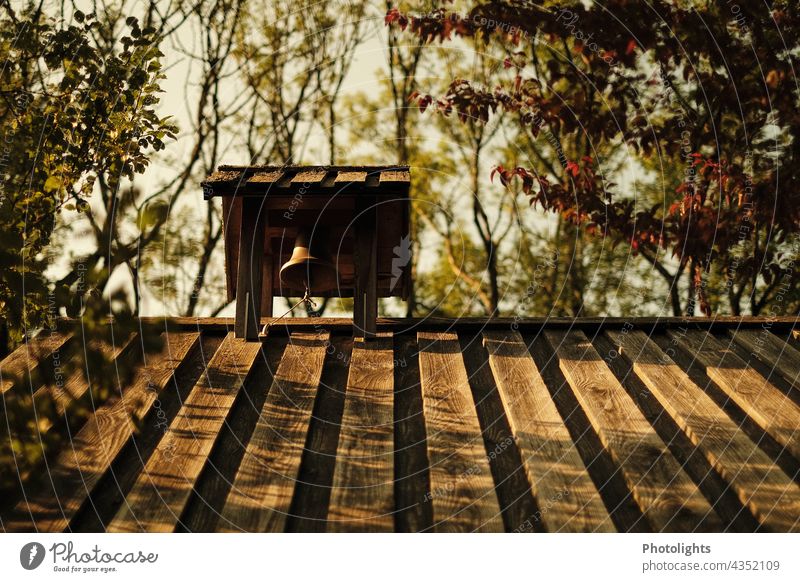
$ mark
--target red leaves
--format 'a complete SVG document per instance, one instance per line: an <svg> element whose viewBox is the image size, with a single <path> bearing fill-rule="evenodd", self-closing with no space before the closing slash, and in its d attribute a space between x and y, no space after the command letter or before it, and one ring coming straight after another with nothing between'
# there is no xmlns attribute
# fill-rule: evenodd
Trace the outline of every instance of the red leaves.
<svg viewBox="0 0 800 582"><path fill-rule="evenodd" d="M430 105L435 105L435 110L442 113L446 116L450 114L453 108L445 101L439 100L434 101L434 98L428 94L421 95L418 91L414 91L408 96L408 101L412 102L416 101L418 107L421 113L425 112Z"/></svg>
<svg viewBox="0 0 800 582"><path fill-rule="evenodd" d="M530 195L533 186L534 176L526 169L521 167L517 167L513 169L506 169L501 165L497 165L492 171L490 175L490 180L493 182L495 174L499 175L501 183L504 187L509 187L508 186L514 177L519 177L522 181L522 185L523 191L526 195Z"/></svg>
<svg viewBox="0 0 800 582"><path fill-rule="evenodd" d="M409 21L407 17L400 12L397 8L391 8L387 13L384 20L386 26L390 26L395 23L402 29L400 30L405 30L408 25Z"/></svg>
<svg viewBox="0 0 800 582"><path fill-rule="evenodd" d="M462 14L456 13L449 13L441 7L421 16L407 16L403 14L396 8L392 8L387 11L384 20L386 26L398 26L404 31L410 24L410 30L426 43L435 40L445 41L451 39L453 33L462 36L469 36L474 34L475 28L473 21L464 18Z"/></svg>
<svg viewBox="0 0 800 582"><path fill-rule="evenodd" d="M574 177L578 176L580 172L580 166L576 163L571 161L567 161L566 166L566 171Z"/></svg>
<svg viewBox="0 0 800 582"><path fill-rule="evenodd" d="M418 103L421 112L425 112L428 106L432 103L433 99L430 95L426 95L419 98Z"/></svg>

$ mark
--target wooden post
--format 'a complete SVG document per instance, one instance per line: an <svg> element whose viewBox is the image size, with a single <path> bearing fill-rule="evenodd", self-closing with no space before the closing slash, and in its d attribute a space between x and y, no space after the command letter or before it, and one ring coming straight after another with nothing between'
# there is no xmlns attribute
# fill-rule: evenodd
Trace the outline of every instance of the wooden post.
<svg viewBox="0 0 800 582"><path fill-rule="evenodd" d="M376 334L377 304L377 238L376 227L377 211L375 197L359 193L356 205L357 218L355 228L355 270L356 276L354 294L354 337L374 338Z"/></svg>
<svg viewBox="0 0 800 582"><path fill-rule="evenodd" d="M271 318L273 315L273 262L275 255L271 253L272 248L268 248L263 264L262 295L261 316Z"/></svg>
<svg viewBox="0 0 800 582"><path fill-rule="evenodd" d="M244 338L250 341L258 340L260 318L262 305L262 289L265 233L266 227L266 209L262 207L263 199L256 197L244 197L241 204L242 209L236 296L236 316L234 330L236 338Z"/></svg>
<svg viewBox="0 0 800 582"><path fill-rule="evenodd" d="M378 302L377 293L377 234L376 230L377 214L374 196L371 200L371 207L366 212L368 223L369 238L366 244L368 248L368 270L367 285L365 299L365 338L376 338Z"/></svg>

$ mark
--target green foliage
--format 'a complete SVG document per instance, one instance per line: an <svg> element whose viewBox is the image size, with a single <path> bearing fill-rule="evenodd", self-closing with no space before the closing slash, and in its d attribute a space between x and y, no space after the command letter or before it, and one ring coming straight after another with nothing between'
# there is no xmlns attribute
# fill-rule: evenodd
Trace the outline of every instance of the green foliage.
<svg viewBox="0 0 800 582"><path fill-rule="evenodd" d="M68 275L54 282L49 271L58 257L52 243L55 229L60 222L82 214L98 229L92 218L99 184L103 186L105 211L112 214L129 204L131 189L122 185L147 169L150 155L175 137L175 125L155 112L162 78L158 35L154 29L141 28L136 18L127 18L127 32L111 50L99 48L96 38L105 34L95 15L75 12L73 25L49 18L35 6L16 12L5 6L0 17L0 118L2 181L0 192L0 316L11 344L1 351L14 347L38 331L61 327L75 336L60 355L58 367L44 361L36 378L5 378L16 383L4 396L5 420L10 432L0 447L0 466L30 474L100 403L114 396L130 377L135 367L127 360L111 360L103 346L117 344L137 332L136 354L160 349L161 339L156 329L140 325L122 291L108 293L109 259L117 252L116 232L95 233L108 243L91 262L76 261ZM89 386L83 398L68 399L68 407L55 404L67 377ZM155 207L140 217L145 226L165 220L166 209ZM0 489L7 492L16 482L16 474L3 470ZM62 314L76 319L57 323Z"/></svg>
<svg viewBox="0 0 800 582"><path fill-rule="evenodd" d="M164 149L165 140L174 138L175 126L156 114L161 66L158 39L153 30L141 29L135 19L128 19L129 33L120 40L121 50L104 55L92 42L92 32L98 25L94 15L75 14L76 25L65 25L33 13L13 16L6 14L0 21L0 60L5 64L0 72L0 132L4 137L4 178L0 201L0 314L7 323L13 342L20 342L25 332L37 329L58 313L59 306L48 301L49 284L44 275L53 258L46 253L59 215L63 212L91 213L89 199L99 178L104 178L116 196L123 179L130 179L147 168L149 152ZM55 289L56 296L63 297L68 290Z"/></svg>

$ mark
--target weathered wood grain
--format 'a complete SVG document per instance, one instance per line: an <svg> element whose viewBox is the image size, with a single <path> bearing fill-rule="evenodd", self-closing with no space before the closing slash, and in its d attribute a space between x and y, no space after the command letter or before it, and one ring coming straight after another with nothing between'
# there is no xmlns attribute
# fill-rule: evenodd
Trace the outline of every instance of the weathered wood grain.
<svg viewBox="0 0 800 582"><path fill-rule="evenodd" d="M380 172L380 184L389 183L406 183L410 182L410 172L406 170L391 170Z"/></svg>
<svg viewBox="0 0 800 582"><path fill-rule="evenodd" d="M131 532L135 531L162 532L173 531L220 431L230 408L261 350L261 343L234 339L233 333L229 333L210 361L205 374L194 387L163 437L107 530L115 532Z"/></svg>
<svg viewBox="0 0 800 582"><path fill-rule="evenodd" d="M247 184L271 184L277 182L284 176L284 172L281 170L272 170L274 171L257 172L255 173L247 179Z"/></svg>
<svg viewBox="0 0 800 582"><path fill-rule="evenodd" d="M633 325L644 331L663 331L670 328L687 327L693 329L725 330L731 327L760 329L768 320L774 332L788 333L792 326L800 326L800 318L780 316L770 320L746 316L736 317L719 316L714 318L700 317L692 318L672 317L615 318L597 317L574 318L570 317L539 317L521 318L499 317L466 317L457 319L427 316L423 318L399 318L383 317L378 320L379 325L394 332L395 336L411 332L416 333L422 325L426 331L450 331L455 328L460 332L480 332L493 329L517 329L524 333L536 333L544 327L551 329L578 329L590 332ZM329 330L341 330L352 326L352 318L325 317L321 318L285 318L281 320L281 328L291 331L320 327ZM227 330L232 325L233 319L221 317L213 318L175 317L168 320L176 325L196 327L201 324L206 331ZM163 324L165 318L152 318L144 317L143 321Z"/></svg>
<svg viewBox="0 0 800 582"><path fill-rule="evenodd" d="M762 360L777 371L780 375L797 389L800 389L800 352L793 347L789 342L781 340L766 329L756 330L749 329L745 330L731 330L727 332L738 344L750 351L752 355Z"/></svg>
<svg viewBox="0 0 800 582"><path fill-rule="evenodd" d="M165 345L160 353L147 358L138 370L131 386L123 391L121 397L97 410L49 468L51 478L46 488L34 497L17 505L15 520L8 524L10 530L24 529L45 532L60 532L66 530L72 518L91 494L117 455L136 430L136 421L143 418L150 411L160 392L172 379L176 371L190 352L198 345L200 334L196 332L175 332L166 335Z"/></svg>
<svg viewBox="0 0 800 582"><path fill-rule="evenodd" d="M419 360L430 472L429 502L433 504L434 531L471 531L492 532L503 531L502 518L494 487L489 464L457 336L453 333L418 332L418 340L420 347Z"/></svg>
<svg viewBox="0 0 800 582"><path fill-rule="evenodd" d="M394 373L394 402L395 482L394 493L396 509L395 516L395 531L404 533L428 531L432 528L433 520L432 508L428 498L429 486L429 471L419 365L419 348L415 335L406 335L393 338L395 350L394 355L396 363Z"/></svg>
<svg viewBox="0 0 800 582"><path fill-rule="evenodd" d="M291 181L294 184L315 184L321 182L326 176L328 172L323 169L311 169L297 172Z"/></svg>
<svg viewBox="0 0 800 582"><path fill-rule="evenodd" d="M657 531L686 531L721 530L721 522L695 484L684 471L611 371L602 360L582 331L546 331L545 336L558 355L560 367L595 430L621 471L633 497L652 526Z"/></svg>
<svg viewBox="0 0 800 582"><path fill-rule="evenodd" d="M40 334L20 346L0 362L0 394L4 394L12 388L16 381L25 382L26 378L31 385L36 382L36 373L41 360L50 356L58 351L72 337L71 333L57 333Z"/></svg>
<svg viewBox="0 0 800 582"><path fill-rule="evenodd" d="M368 172L366 171L339 171L334 181L336 184L347 183L362 183L366 180Z"/></svg>
<svg viewBox="0 0 800 582"><path fill-rule="evenodd" d="M615 531L614 525L558 411L521 335L517 332L497 332L484 332L484 343L489 353L489 362L515 439L520 449L525 469L534 494L540 507L541 519L548 531L584 532L589 531Z"/></svg>
<svg viewBox="0 0 800 582"><path fill-rule="evenodd" d="M226 501L218 528L227 531L272 532L284 530L305 444L312 411L322 373L329 332L292 334L280 363L261 413Z"/></svg>
<svg viewBox="0 0 800 582"><path fill-rule="evenodd" d="M72 403L84 397L90 389L90 385L85 376L86 369L78 369L63 382L41 387L34 395L34 399L51 398L54 404L56 411L59 415L63 414ZM137 334L131 334L114 344L94 341L90 342L90 349L99 351L108 361L115 361L131 344ZM75 357L83 358L83 354ZM40 424L40 432L44 428ZM93 370L88 370L91 376Z"/></svg>
<svg viewBox="0 0 800 582"><path fill-rule="evenodd" d="M779 532L800 530L800 488L714 403L712 399L651 340L641 330L625 333L610 331L606 334L632 363L634 371L664 408L722 477L729 483L744 506L749 508L758 521L769 530Z"/></svg>
<svg viewBox="0 0 800 582"><path fill-rule="evenodd" d="M597 508L566 494L572 475L600 491L602 510L612 514L607 529L694 531L724 527L744 531L796 531L800 528L798 358L798 341L789 337L800 318L669 318L379 319L377 340L351 348L352 320L342 318L286 319L263 341L248 344L224 337L232 319L174 318L166 349L138 363L133 380L88 415L76 413L90 391L81 374L63 375L56 386L43 386L56 353L66 359L70 322L61 322L54 335L38 337L0 362L0 389L7 405L29 406L30 398L65 414L51 426L45 420L41 430L72 435L48 462L47 473L22 475L27 504L12 495L1 507L0 530L19 531L154 531L191 530L330 531L545 531L592 530ZM336 334L342 361L334 367L330 350L316 343L321 328ZM134 344L105 347L109 357L128 360ZM264 372L263 353L272 353L270 371L279 369L298 383ZM319 366L324 372L316 383L289 361L306 368ZM165 423L153 425L157 396L165 410ZM234 508L230 483L240 491L253 490ZM299 353L280 360L290 336ZM597 352L612 354L619 346L623 355L605 364ZM205 359L197 347L214 345ZM529 335L509 333L512 323ZM252 410L246 419L240 414L249 401ZM505 441L509 447L498 455L496 445ZM146 421L135 433L136 418ZM299 179L293 170L284 180Z"/></svg>
<svg viewBox="0 0 800 582"><path fill-rule="evenodd" d="M795 459L800 459L800 408L785 394L769 382L731 350L709 333L698 331L669 330L668 335L682 347L690 352L703 367L708 377L753 420L791 453Z"/></svg>
<svg viewBox="0 0 800 582"><path fill-rule="evenodd" d="M54 370L54 382L40 386L32 396L13 391L5 394L6 404L21 407L20 411L33 417L35 411L47 411L41 414L37 412L36 425L39 435L44 435L55 428L58 433L66 434L77 430L87 421L87 416L81 405L97 407L103 403L94 399L90 392L90 382L85 376L87 370L84 353L72 355L72 362L77 367L65 379L57 366ZM127 335L121 342L111 344L93 339L89 344L89 349L94 352L98 352L109 361L114 361L127 351L136 336L136 333ZM89 369L90 377L97 374L96 370ZM23 480L28 479L31 475L25 474Z"/></svg>
<svg viewBox="0 0 800 582"><path fill-rule="evenodd" d="M295 533L321 533L326 531L328 514L336 465L337 451L351 358L355 338L344 334L330 337L323 370L313 408L305 445L284 531Z"/></svg>
<svg viewBox="0 0 800 582"><path fill-rule="evenodd" d="M355 341L353 349L346 389L344 409L342 416L328 519L328 531L388 532L394 529L394 430L393 421L394 359L391 333L383 333L373 341Z"/></svg>
<svg viewBox="0 0 800 582"><path fill-rule="evenodd" d="M505 531L519 533L547 532L541 518L541 512L533 495L520 450L513 433L489 363L489 355L483 344L483 335L459 334L459 340L475 406L495 486L495 491L501 509Z"/></svg>

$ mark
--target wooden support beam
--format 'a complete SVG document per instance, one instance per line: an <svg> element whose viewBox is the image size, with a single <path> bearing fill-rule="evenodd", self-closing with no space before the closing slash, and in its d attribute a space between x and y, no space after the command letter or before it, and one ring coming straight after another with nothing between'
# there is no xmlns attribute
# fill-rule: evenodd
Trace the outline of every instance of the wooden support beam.
<svg viewBox="0 0 800 582"><path fill-rule="evenodd" d="M378 301L377 292L377 233L376 229L377 211L375 204L375 199L373 196L370 201L370 206L366 213L367 227L369 238L367 243L368 247L368 266L369 270L367 280L367 285L365 301L365 338L376 338L376 329Z"/></svg>
<svg viewBox="0 0 800 582"><path fill-rule="evenodd" d="M236 295L236 320L234 328L235 337L254 341L258 339L260 317L261 313L264 251L264 243L266 224L266 213L261 211L263 200L256 198L243 198L242 203L241 232L239 248L238 277Z"/></svg>
<svg viewBox="0 0 800 582"><path fill-rule="evenodd" d="M354 303L354 316L353 320L355 337L374 338L376 334L377 306L377 235L376 228L377 210L375 197L362 194L358 197L356 206L357 216L355 228L355 280Z"/></svg>
<svg viewBox="0 0 800 582"><path fill-rule="evenodd" d="M273 299L274 295L273 284L273 266L274 256L271 254L267 254L264 259L263 264L262 291L262 300L260 312L262 317L273 317Z"/></svg>

